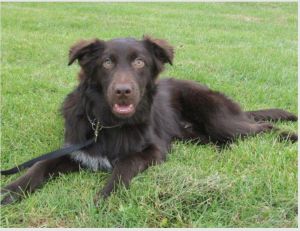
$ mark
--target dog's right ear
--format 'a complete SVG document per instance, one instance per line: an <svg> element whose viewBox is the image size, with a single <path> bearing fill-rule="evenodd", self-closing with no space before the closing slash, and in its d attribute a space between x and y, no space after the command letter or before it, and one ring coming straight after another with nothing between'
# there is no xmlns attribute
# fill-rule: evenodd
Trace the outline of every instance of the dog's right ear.
<svg viewBox="0 0 300 231"><path fill-rule="evenodd" d="M100 51L103 50L105 42L98 39L94 39L90 40L81 40L76 43L70 48L69 53L69 60L68 65L70 65L77 59L80 65L82 66L89 62L91 57L95 58L95 54L100 54ZM91 56L90 57L90 58L87 57Z"/></svg>

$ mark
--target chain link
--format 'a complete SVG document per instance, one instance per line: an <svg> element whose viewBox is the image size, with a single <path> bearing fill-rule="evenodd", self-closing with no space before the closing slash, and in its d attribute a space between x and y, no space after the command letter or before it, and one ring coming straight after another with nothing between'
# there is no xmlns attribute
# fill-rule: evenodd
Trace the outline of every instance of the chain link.
<svg viewBox="0 0 300 231"><path fill-rule="evenodd" d="M88 120L91 125L93 132L94 130L95 142L97 142L97 139L100 131L104 128L113 128L121 126L121 124L116 125L112 126L105 126L101 125L100 120L99 122L96 118L92 120L87 114L87 116Z"/></svg>

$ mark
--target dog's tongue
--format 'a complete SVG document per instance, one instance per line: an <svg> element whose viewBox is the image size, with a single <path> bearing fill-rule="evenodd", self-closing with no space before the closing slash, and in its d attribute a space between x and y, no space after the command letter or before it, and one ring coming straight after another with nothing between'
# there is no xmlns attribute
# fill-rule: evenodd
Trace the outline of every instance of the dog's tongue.
<svg viewBox="0 0 300 231"><path fill-rule="evenodd" d="M127 105L123 105L115 104L114 107L114 111L120 114L127 114L131 113L134 109L133 105L131 104Z"/></svg>

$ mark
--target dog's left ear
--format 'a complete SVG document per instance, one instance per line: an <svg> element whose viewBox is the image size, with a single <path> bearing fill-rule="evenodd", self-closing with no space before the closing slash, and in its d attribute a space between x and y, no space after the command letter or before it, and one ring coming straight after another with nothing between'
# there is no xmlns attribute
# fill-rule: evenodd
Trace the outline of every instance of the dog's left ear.
<svg viewBox="0 0 300 231"><path fill-rule="evenodd" d="M155 39L150 37L150 36L145 35L144 34L143 39L147 45L153 52L156 58L164 64L164 63L168 63L172 65L174 54L174 49L167 41L160 39Z"/></svg>
<svg viewBox="0 0 300 231"><path fill-rule="evenodd" d="M79 41L72 46L69 51L69 60L68 65L70 65L77 59L80 65L83 66L90 60L88 57L100 51L104 46L104 41L102 41L98 39L93 39L89 40L83 40Z"/></svg>

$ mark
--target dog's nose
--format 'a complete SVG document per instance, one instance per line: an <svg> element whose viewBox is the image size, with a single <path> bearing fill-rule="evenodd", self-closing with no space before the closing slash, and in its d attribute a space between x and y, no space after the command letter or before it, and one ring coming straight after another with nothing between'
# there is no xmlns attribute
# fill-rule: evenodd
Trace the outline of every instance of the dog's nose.
<svg viewBox="0 0 300 231"><path fill-rule="evenodd" d="M129 96L132 92L132 86L129 84L121 83L123 84L116 84L115 87L114 91L117 96Z"/></svg>

